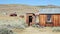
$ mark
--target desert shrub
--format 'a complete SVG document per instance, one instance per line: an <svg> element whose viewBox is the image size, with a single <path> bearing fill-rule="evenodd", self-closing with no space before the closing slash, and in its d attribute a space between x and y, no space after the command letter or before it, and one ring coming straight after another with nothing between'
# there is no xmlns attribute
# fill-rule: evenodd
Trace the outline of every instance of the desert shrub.
<svg viewBox="0 0 60 34"><path fill-rule="evenodd" d="M15 24L10 24L6 25L6 27L11 28L13 28L24 29L27 27L28 27L26 23L21 23L23 24L17 23L13 23Z"/></svg>
<svg viewBox="0 0 60 34"><path fill-rule="evenodd" d="M29 26L25 23L22 24L25 28Z"/></svg>
<svg viewBox="0 0 60 34"><path fill-rule="evenodd" d="M19 20L14 24L12 25L17 28L23 29L27 27L27 25L24 20L25 19L21 19Z"/></svg>
<svg viewBox="0 0 60 34"><path fill-rule="evenodd" d="M24 21L18 20L20 21L13 21L11 22L10 20L10 23L6 25L8 28L16 28L23 29L27 27L27 25Z"/></svg>
<svg viewBox="0 0 60 34"><path fill-rule="evenodd" d="M7 28L0 28L0 34L13 34L13 31Z"/></svg>
<svg viewBox="0 0 60 34"><path fill-rule="evenodd" d="M35 27L40 28L40 25L38 24L33 24L32 27Z"/></svg>
<svg viewBox="0 0 60 34"><path fill-rule="evenodd" d="M0 20L0 26L2 26L10 28L18 28L23 29L27 27L27 25L24 20L25 19L19 19L17 20Z"/></svg>
<svg viewBox="0 0 60 34"><path fill-rule="evenodd" d="M54 32L60 32L60 27L53 27L52 30Z"/></svg>
<svg viewBox="0 0 60 34"><path fill-rule="evenodd" d="M17 25L13 27L17 28L24 29L28 26L27 25L26 23L21 23L23 24L18 24L20 25L16 24Z"/></svg>

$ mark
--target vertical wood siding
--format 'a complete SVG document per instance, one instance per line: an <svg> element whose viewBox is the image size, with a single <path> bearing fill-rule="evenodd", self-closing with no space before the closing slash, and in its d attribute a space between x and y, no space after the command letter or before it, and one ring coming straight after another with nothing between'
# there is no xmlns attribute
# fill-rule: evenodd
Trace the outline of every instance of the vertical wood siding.
<svg viewBox="0 0 60 34"><path fill-rule="evenodd" d="M46 19L46 15L39 15L39 22L40 20L39 24L42 26L45 26Z"/></svg>
<svg viewBox="0 0 60 34"><path fill-rule="evenodd" d="M52 15L53 17L53 22L54 26L59 26L59 15Z"/></svg>
<svg viewBox="0 0 60 34"><path fill-rule="evenodd" d="M60 15L56 14L53 14L51 18L52 20L52 22L51 27L52 25L55 26L60 26ZM44 15L39 15L39 23L41 26L45 26L46 24L47 15L46 15L42 14ZM47 24L47 26L48 26L48 25Z"/></svg>
<svg viewBox="0 0 60 34"><path fill-rule="evenodd" d="M26 17L26 21L27 25L29 21L28 18L29 18L27 14Z"/></svg>
<svg viewBox="0 0 60 34"><path fill-rule="evenodd" d="M58 23L60 27L60 14L58 17L59 23Z"/></svg>

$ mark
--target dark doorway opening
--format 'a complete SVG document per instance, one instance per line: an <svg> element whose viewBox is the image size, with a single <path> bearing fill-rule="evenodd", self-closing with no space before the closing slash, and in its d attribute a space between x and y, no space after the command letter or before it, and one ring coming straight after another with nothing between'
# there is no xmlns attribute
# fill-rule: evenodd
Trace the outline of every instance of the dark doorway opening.
<svg viewBox="0 0 60 34"><path fill-rule="evenodd" d="M32 22L32 18L34 17L30 16L29 17L29 22L28 26L30 26Z"/></svg>

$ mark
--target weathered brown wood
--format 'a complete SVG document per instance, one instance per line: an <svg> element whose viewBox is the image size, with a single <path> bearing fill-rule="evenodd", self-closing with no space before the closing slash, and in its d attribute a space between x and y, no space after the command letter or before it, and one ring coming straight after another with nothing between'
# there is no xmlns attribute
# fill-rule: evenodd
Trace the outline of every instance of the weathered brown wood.
<svg viewBox="0 0 60 34"><path fill-rule="evenodd" d="M39 24L42 26L60 26L60 15L56 14L52 14L51 21L52 19L52 24L46 24L47 15L42 14L40 15L39 16Z"/></svg>
<svg viewBox="0 0 60 34"><path fill-rule="evenodd" d="M42 26L45 26L46 19L46 15L39 15L39 22L40 20L39 24Z"/></svg>
<svg viewBox="0 0 60 34"><path fill-rule="evenodd" d="M60 14L52 14L51 16L52 24L46 24L47 16L46 14L39 14L39 25L42 26L60 26ZM27 14L26 17L26 21L27 25L29 22L29 18L28 20L29 16L31 16L33 17L32 25L33 24L35 23L35 16L32 14Z"/></svg>
<svg viewBox="0 0 60 34"><path fill-rule="evenodd" d="M54 26L59 26L59 16L57 15L51 15L53 16L52 20L53 18L53 22Z"/></svg>
<svg viewBox="0 0 60 34"><path fill-rule="evenodd" d="M28 19L28 15L26 13L26 21L27 25L29 21Z"/></svg>
<svg viewBox="0 0 60 34"><path fill-rule="evenodd" d="M59 22L59 27L60 25L60 15L58 16L59 20L58 18Z"/></svg>

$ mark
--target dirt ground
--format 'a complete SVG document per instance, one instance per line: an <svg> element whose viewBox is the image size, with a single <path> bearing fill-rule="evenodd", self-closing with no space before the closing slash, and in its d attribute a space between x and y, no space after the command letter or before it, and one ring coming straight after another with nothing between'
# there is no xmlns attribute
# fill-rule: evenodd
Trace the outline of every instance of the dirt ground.
<svg viewBox="0 0 60 34"><path fill-rule="evenodd" d="M13 29L13 31L17 34L60 34L60 32L52 32L52 31L51 27L47 27L41 28L35 28L31 26L29 27L28 27L24 29L23 28L23 32L21 29ZM9 21L12 20L12 21L20 19L17 17L9 17L11 18L7 17L4 17L0 16L0 20L9 20ZM8 21L6 21L6 22L7 22ZM1 23L2 23L2 22L1 21ZM14 23L14 22L13 21L13 23Z"/></svg>
<svg viewBox="0 0 60 34"><path fill-rule="evenodd" d="M52 32L51 28L49 27L43 28L37 29L39 28L35 28L31 26L27 28L22 31L18 30L20 29L15 29L14 32L16 32L18 34L60 34L60 32Z"/></svg>

